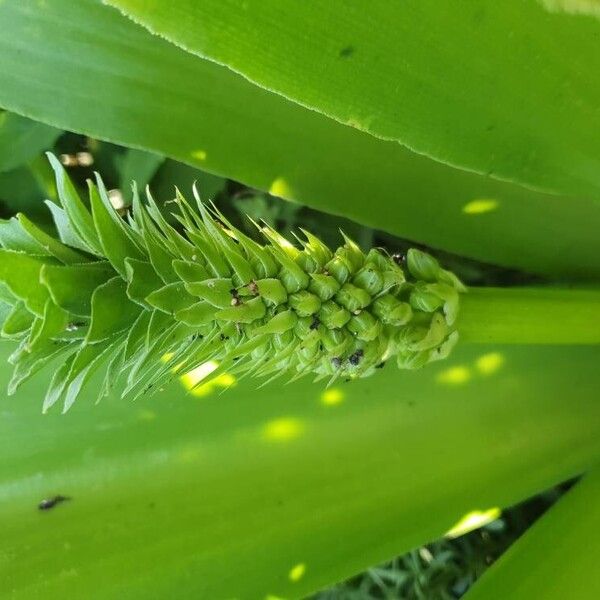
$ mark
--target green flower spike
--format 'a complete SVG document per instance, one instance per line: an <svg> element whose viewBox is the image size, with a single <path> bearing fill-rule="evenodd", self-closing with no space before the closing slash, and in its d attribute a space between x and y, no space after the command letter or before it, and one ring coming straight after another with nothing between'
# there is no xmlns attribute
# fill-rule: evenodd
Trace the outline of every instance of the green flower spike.
<svg viewBox="0 0 600 600"><path fill-rule="evenodd" d="M416 368L447 356L459 337L454 327L462 284L429 255L411 248L403 261L379 248L365 253L349 238L334 252L306 230L297 248L270 227L256 225L267 240L262 246L232 226L214 206L206 207L196 195L198 212L177 192L177 228L165 220L149 193L145 206L134 191L132 212L123 219L113 208L101 179L89 183L89 208L83 203L60 163L49 155L56 177L60 206L48 201L60 239L49 236L21 214L0 224L0 320L3 337L19 342L9 361L15 366L8 393L51 361L58 365L44 400L44 411L61 400L66 411L96 370L105 372L99 398L108 393L121 376L125 381L123 395L136 396L160 388L169 378L186 373L208 360L219 363L211 378L223 372L274 379L284 375L292 380L308 374L327 379L366 377L393 357L400 368Z"/></svg>

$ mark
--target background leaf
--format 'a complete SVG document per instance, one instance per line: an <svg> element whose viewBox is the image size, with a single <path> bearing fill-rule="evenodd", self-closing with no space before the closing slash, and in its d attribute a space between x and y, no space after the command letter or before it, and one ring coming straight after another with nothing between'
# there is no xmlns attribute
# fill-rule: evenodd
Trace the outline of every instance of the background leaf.
<svg viewBox="0 0 600 600"><path fill-rule="evenodd" d="M565 598L592 599L600 597L600 582L597 566L600 555L600 472L596 470L588 475L514 544L483 577L466 596L466 600L486 600L510 598L515 600L537 598L548 600L561 600Z"/></svg>
<svg viewBox="0 0 600 600"><path fill-rule="evenodd" d="M0 172L8 171L16 168L34 158L42 151L51 147L62 131L53 127L26 118L19 115L0 110Z"/></svg>
<svg viewBox="0 0 600 600"><path fill-rule="evenodd" d="M460 347L448 362L418 372L402 373L386 368L376 377L328 389L309 384L273 385L259 391L251 384L237 382L223 396L218 393L233 381L229 380L187 396L177 387L135 404L112 399L92 408L86 395L66 416L51 414L41 417L39 399L47 382L43 374L3 405L0 426L0 527L2 531L0 579L14 600L69 597L159 599L177 592L177 598L297 598L441 535L467 513L511 504L588 468L600 456L597 351L586 349L475 347ZM48 511L37 510L37 503L58 494L73 498ZM4 388L8 374L2 370L0 384Z"/></svg>
<svg viewBox="0 0 600 600"><path fill-rule="evenodd" d="M158 0L108 0L160 35L197 54L232 68L257 84L354 127L387 139L393 139L438 160L497 177L566 193L584 193L600 199L600 48L600 22L594 17L573 16L549 10L543 0L511 1L469 0L458 5L451 0L408 0L354 5L343 0L296 2L292 0L210 0L200 3L188 0L165 3Z"/></svg>
<svg viewBox="0 0 600 600"><path fill-rule="evenodd" d="M88 0L74 4L65 0L47 0L41 8L34 0L8 0L0 5L0 18L6 25L0 44L0 104L52 124L172 156L261 189L386 230L412 240L479 259L539 273L574 278L597 278L600 274L600 239L597 233L600 211L598 202L553 197L441 165L407 151L397 143L382 141L295 105L257 87L223 67L194 57L147 33L113 9ZM60 26L61 36L49 36L46 32Z"/></svg>

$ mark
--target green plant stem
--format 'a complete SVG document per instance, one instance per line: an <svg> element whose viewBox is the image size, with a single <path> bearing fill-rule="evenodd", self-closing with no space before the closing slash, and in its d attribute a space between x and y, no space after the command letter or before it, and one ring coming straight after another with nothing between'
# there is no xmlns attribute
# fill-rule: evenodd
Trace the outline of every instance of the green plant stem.
<svg viewBox="0 0 600 600"><path fill-rule="evenodd" d="M463 341L481 343L554 344L600 344L600 290L578 290L543 288L471 288L468 293L461 297L461 310L457 326Z"/></svg>

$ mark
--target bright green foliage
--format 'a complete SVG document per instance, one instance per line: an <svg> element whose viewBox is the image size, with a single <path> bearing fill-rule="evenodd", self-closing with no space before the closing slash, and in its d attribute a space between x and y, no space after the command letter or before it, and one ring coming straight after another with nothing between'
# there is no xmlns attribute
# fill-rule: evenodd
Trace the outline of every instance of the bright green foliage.
<svg viewBox="0 0 600 600"><path fill-rule="evenodd" d="M0 172L11 170L34 158L41 151L50 148L61 132L59 129L29 119L16 114L0 110Z"/></svg>
<svg viewBox="0 0 600 600"><path fill-rule="evenodd" d="M15 600L252 600L305 598L308 594L441 536L470 512L506 507L592 467L600 455L600 405L598 398L600 348L576 347L481 346L460 344L448 359L417 371L400 371L388 365L375 376L324 389L305 380L285 386L269 384L258 395L254 381L239 381L224 395L216 384L211 395L189 396L177 381L151 399L142 398L135 405L112 396L94 408L94 390L90 385L66 417L54 411L40 418L39 405L46 383L41 376L23 386L13 398L3 400L0 424L0 522L2 526L0 595ZM578 549L562 556L563 568L578 568L591 544L584 533ZM58 493L73 498L50 511L38 511L37 502ZM547 536L558 566L561 538ZM290 572L301 563L307 568L299 581L290 580ZM339 404L326 404L320 399L333 392L342 394ZM0 371L0 389L4 389L9 377L6 369ZM0 365L7 358L7 344L0 344ZM573 514L582 527L589 521L580 511ZM450 372L467 376L452 383L446 378ZM534 547L542 568L545 547ZM490 373L488 358L503 358Z"/></svg>
<svg viewBox="0 0 600 600"><path fill-rule="evenodd" d="M545 600L582 599L595 599L600 597L600 580L597 567L600 556L600 504L598 500L600 492L600 471L593 469L580 482L518 540L465 596L466 600L488 600L495 599L528 600L532 598L541 598Z"/></svg>
<svg viewBox="0 0 600 600"><path fill-rule="evenodd" d="M416 368L447 356L459 337L453 326L458 313L458 292L465 289L453 274L441 268L434 258L413 248L406 257L390 256L382 249L372 249L366 254L347 236L335 253L308 231L297 248L270 227L257 225L268 242L263 246L233 227L215 207L207 208L196 193L199 215L179 193L176 200L182 232L167 221L148 192L148 205L143 205L134 189L133 212L124 220L111 204L102 180L88 182L90 210L83 203L61 164L51 155L61 206L50 203L60 240L50 239L21 216L0 225L0 279L5 317L2 334L21 343L10 359L16 367L10 391L54 357L63 356L63 362L51 381L44 404L45 410L61 399L68 410L91 375L102 365L106 374L99 396L106 395L121 372L128 373L124 394L139 395L161 386L169 379L213 360L219 364L212 377L224 372L264 377L316 375L315 379L368 376L392 356L400 368ZM399 263L406 258L406 271Z"/></svg>
<svg viewBox="0 0 600 600"><path fill-rule="evenodd" d="M600 276L600 204L592 199L554 196L451 167L412 152L395 142L380 140L257 87L228 68L189 54L132 22L117 11L94 0L43 0L6 0L0 3L0 106L68 130L162 154L320 210L342 216L409 240L464 256L554 278L597 280ZM455 118L445 113L444 132L456 118L467 126L475 117L470 110ZM527 145L528 156L545 156L548 144ZM18 185L23 185L23 176L4 185L7 197L13 198ZM502 144L494 156L517 156L508 145ZM429 124L440 115L424 98ZM563 144L558 151L561 159L567 160L570 146ZM554 134L562 120L552 119L547 134ZM501 83L491 70L486 68L494 87ZM241 19L239 8L232 13L232 24ZM507 130L503 139L508 143L513 134ZM462 69L469 65L466 60L455 64ZM61 35L47 35L58 27ZM434 79L441 85L446 77ZM569 110L565 123L574 115ZM571 64L582 63L576 56ZM465 147L477 150L472 142ZM385 4L403 6L406 2ZM492 105L499 108L497 96ZM360 58L359 49L352 60ZM584 125L593 129L591 120Z"/></svg>
<svg viewBox="0 0 600 600"><path fill-rule="evenodd" d="M268 0L106 0L155 33L204 58L226 65L256 84L344 123L382 138L395 140L418 152L449 164L533 186L569 193L577 192L598 198L600 186L600 112L600 24L591 2L539 0L410 0L379 2Z"/></svg>

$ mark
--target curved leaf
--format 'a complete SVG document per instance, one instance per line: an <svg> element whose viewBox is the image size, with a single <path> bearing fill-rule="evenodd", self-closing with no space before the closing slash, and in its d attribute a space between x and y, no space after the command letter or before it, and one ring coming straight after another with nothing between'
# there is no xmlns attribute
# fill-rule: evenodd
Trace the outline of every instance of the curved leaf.
<svg viewBox="0 0 600 600"><path fill-rule="evenodd" d="M554 197L451 168L409 152L397 143L382 141L282 99L251 84L228 69L197 58L153 36L112 9L89 0L73 3L66 0L46 0L41 8L35 0L7 0L0 4L0 19L5 25L0 42L0 105L62 127L166 154L274 193L390 231L400 236L475 258L554 276L599 278L600 274L600 239L597 233L600 209L597 202ZM46 34L59 26L60 37Z"/></svg>
<svg viewBox="0 0 600 600"><path fill-rule="evenodd" d="M340 0L298 2L293 0L177 0L167 3L157 0L107 0L156 33L205 58L226 65L261 86L361 130L402 143L437 160L493 176L564 193L583 193L600 199L600 23L595 17L578 17L552 12L539 0L516 1L472 0L458 4L452 0L410 0L356 4Z"/></svg>
<svg viewBox="0 0 600 600"><path fill-rule="evenodd" d="M198 397L173 388L134 405L111 399L93 408L94 394L75 404L68 415L39 415L39 398L46 383L29 384L9 403L3 401L0 429L0 523L2 531L0 578L13 600L83 598L102 600L108 598L156 600L171 597L219 599L297 598L442 535L470 511L508 506L590 467L600 456L597 350L571 348L504 348L459 349L448 363L410 374L385 369L375 378L339 385L325 392L310 385L271 386L259 391L251 384L226 380L231 389L219 397L222 387L198 388ZM37 510L37 503L58 494L72 498L48 511ZM289 575L298 564L304 565L303 576L295 579ZM0 371L0 389L4 389L8 373Z"/></svg>
<svg viewBox="0 0 600 600"><path fill-rule="evenodd" d="M11 170L22 165L35 157L42 151L51 147L62 131L39 122L33 121L19 115L7 112L0 112L0 172Z"/></svg>
<svg viewBox="0 0 600 600"><path fill-rule="evenodd" d="M566 598L588 599L592 600L600 597L600 578L598 574L598 562L600 558L600 471L596 470L590 473L554 507L536 523L490 568L465 597L465 600L502 600L508 598L512 600L528 600L541 597L545 600L562 600Z"/></svg>

